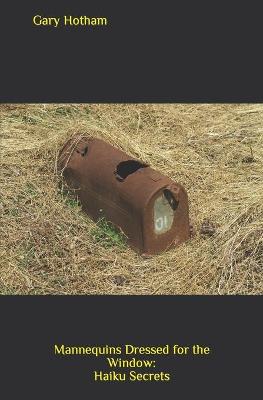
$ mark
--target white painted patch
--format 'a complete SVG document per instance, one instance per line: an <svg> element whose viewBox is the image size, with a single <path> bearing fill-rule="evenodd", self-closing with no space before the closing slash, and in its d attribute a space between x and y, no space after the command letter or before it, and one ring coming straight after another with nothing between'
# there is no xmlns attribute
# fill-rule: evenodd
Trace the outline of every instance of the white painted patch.
<svg viewBox="0 0 263 400"><path fill-rule="evenodd" d="M163 193L162 195L155 200L154 207L154 229L156 234L162 234L170 230L171 227L173 223L174 215L173 209L171 207L169 203L165 197Z"/></svg>

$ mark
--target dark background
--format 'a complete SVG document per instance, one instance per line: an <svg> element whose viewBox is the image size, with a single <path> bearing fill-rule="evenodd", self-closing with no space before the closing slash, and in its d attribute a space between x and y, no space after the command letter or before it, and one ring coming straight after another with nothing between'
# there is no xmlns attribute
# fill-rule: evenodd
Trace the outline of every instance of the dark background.
<svg viewBox="0 0 263 400"><path fill-rule="evenodd" d="M262 75L262 13L257 2L195 1L105 0L65 0L58 2L47 0L25 0L17 2L4 0L1 4L0 30L1 44L1 72L0 77L1 101L44 102L231 102L263 101ZM88 27L68 28L39 28L32 25L32 17L37 14L48 16L78 15L107 16L109 20L109 26L92 29Z"/></svg>
<svg viewBox="0 0 263 400"><path fill-rule="evenodd" d="M259 398L261 389L262 331L260 325L262 312L262 303L259 297L193 296L130 296L44 297L30 297L23 296L1 298L1 392L5 394L4 399L26 398L31 399L64 399L107 398L111 399L142 398L219 399L225 398L236 399ZM137 358L156 358L157 362L156 372L159 370L171 373L172 378L171 382L146 382L94 383L91 378L93 370L107 369L104 359L87 356L54 356L54 344L64 344L69 346L112 345L118 346L128 344L139 346L164 345L168 343L188 345L196 343L210 346L212 350L211 356L194 358L158 357L137 356Z"/></svg>
<svg viewBox="0 0 263 400"><path fill-rule="evenodd" d="M1 319L0 340L1 397L8 399L25 398L32 399L143 398L203 398L258 398L260 393L259 363L262 359L261 297L149 296L51 297L1 296L0 301ZM227 2L175 2L131 1L68 1L58 2L43 0L13 2L5 0L1 5L0 24L1 51L0 76L0 102L257 102L263 100L261 48L261 13L253 3ZM192 344L196 343L212 346L213 352L208 358L184 359L161 358L158 362L161 369L176 377L169 383L92 383L90 377L91 371L104 365L103 359L79 357L65 358L53 357L54 343L73 345L123 345L127 343L138 345ZM61 14L107 16L111 25L101 28L37 28L32 26L32 16L36 14L50 16Z"/></svg>

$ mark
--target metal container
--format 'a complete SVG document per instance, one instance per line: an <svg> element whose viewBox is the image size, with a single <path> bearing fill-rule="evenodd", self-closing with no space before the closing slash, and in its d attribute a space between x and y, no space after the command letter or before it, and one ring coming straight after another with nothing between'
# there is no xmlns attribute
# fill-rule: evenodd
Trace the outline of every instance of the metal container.
<svg viewBox="0 0 263 400"><path fill-rule="evenodd" d="M185 241L190 237L188 202L187 193L181 185L159 172L153 169L148 165L132 157L102 140L96 138L80 137L74 137L67 142L60 153L58 163L59 168L64 176L69 187L73 189L78 197L84 211L95 221L105 218L117 227L127 236L129 244L140 253L149 254L156 254L166 250L172 246L176 246Z"/></svg>

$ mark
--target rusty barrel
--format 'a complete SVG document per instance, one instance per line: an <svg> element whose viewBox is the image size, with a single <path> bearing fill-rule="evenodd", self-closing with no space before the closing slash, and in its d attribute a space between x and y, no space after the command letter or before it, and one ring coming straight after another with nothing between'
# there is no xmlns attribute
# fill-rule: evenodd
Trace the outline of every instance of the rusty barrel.
<svg viewBox="0 0 263 400"><path fill-rule="evenodd" d="M163 174L153 169L148 165L132 157L101 139L86 137L72 137L64 146L59 155L58 166L70 188L74 189L76 193L84 211L95 221L105 218L117 227L127 236L129 244L140 253L149 254L156 254L185 241L190 237L188 198L184 187Z"/></svg>

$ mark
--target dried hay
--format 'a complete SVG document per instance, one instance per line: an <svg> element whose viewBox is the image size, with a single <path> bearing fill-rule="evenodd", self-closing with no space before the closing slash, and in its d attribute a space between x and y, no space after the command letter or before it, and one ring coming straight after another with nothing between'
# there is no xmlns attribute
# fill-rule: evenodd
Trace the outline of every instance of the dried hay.
<svg viewBox="0 0 263 400"><path fill-rule="evenodd" d="M0 293L5 294L262 294L263 287L263 104L20 104L0 105L1 164L1 224ZM56 174L56 163L58 152L65 140L77 132L92 134L105 140L146 162L184 185L189 194L191 220L197 232L196 236L184 245L155 257L144 259L127 247L123 248L115 246L106 249L93 233L95 224L81 212L80 207L59 192L59 178ZM215 232L209 236L202 232L203 221L215 227Z"/></svg>

